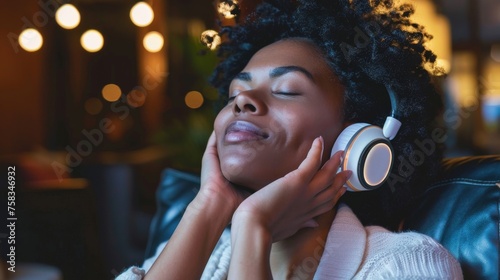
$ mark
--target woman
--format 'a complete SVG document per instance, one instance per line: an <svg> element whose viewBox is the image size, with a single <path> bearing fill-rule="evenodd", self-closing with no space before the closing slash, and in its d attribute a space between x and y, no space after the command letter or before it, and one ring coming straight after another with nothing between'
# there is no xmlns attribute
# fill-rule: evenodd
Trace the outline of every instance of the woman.
<svg viewBox="0 0 500 280"><path fill-rule="evenodd" d="M426 36L421 27L409 23L410 6L398 7L390 1L304 1L274 1L260 5L244 24L223 28L222 33L228 36L220 51L223 61L218 65L212 80L223 96L228 96L227 104L218 115L202 161L201 189L186 211L179 225L166 246L161 245L156 256L145 262L142 269L134 267L121 274L122 279L198 279L295 279L462 278L460 266L446 250L429 237L415 233L393 233L383 227L396 230L410 204L411 198L425 182L420 179L437 171L440 153L436 152L425 158L425 164L414 166L412 172L397 167L383 188L363 193L347 193L343 186L351 175L349 170L337 173L343 152L337 152L330 159L330 152L337 137L345 127L354 122L369 122L381 126L391 107L386 87L390 86L398 96L398 114L403 126L393 142L395 158L405 159L411 156L416 140L428 137L441 104L425 66L433 63L436 57L422 46Z"/></svg>

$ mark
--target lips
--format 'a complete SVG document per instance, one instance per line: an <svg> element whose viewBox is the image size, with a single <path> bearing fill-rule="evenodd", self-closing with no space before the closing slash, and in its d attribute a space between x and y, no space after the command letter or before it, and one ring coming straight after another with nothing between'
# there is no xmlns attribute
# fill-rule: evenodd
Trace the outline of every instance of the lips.
<svg viewBox="0 0 500 280"><path fill-rule="evenodd" d="M270 136L260 128L253 124L249 122L245 121L237 121L232 123L227 127L225 135L225 141L228 142L233 143L265 139Z"/></svg>

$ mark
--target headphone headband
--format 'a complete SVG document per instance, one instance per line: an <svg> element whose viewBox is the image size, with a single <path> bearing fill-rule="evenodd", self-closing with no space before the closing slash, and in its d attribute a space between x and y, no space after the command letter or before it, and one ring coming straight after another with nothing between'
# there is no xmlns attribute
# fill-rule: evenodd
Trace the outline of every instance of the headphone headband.
<svg viewBox="0 0 500 280"><path fill-rule="evenodd" d="M391 104L391 117L396 118L396 117L398 102L397 96L390 86L386 86L387 91L389 95Z"/></svg>
<svg viewBox="0 0 500 280"><path fill-rule="evenodd" d="M387 117L383 127L383 135L390 140L394 139L401 126L401 122L397 119L396 118L398 99L397 101L397 96L393 90L388 86L386 86L387 91L389 94L391 105L392 110L391 111L391 116Z"/></svg>
<svg viewBox="0 0 500 280"><path fill-rule="evenodd" d="M401 126L401 122L395 118L388 116L386 119L386 120L383 127L383 135L390 140L394 139Z"/></svg>

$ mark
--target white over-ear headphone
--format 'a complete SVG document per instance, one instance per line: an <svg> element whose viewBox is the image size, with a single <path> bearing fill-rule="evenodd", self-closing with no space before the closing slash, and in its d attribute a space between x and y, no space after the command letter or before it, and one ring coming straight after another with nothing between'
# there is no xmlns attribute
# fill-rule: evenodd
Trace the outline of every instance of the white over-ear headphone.
<svg viewBox="0 0 500 280"><path fill-rule="evenodd" d="M349 191L363 191L372 190L378 188L387 180L393 165L394 154L392 146L390 142L396 135L402 123L395 118L397 105L397 101L396 96L390 88L387 88L390 97L392 109L391 116L387 117L383 128L365 123L356 123L349 126L341 132L333 146L332 151L332 155L338 151L344 150L343 159L338 171L347 170L352 170L352 175L345 184Z"/></svg>

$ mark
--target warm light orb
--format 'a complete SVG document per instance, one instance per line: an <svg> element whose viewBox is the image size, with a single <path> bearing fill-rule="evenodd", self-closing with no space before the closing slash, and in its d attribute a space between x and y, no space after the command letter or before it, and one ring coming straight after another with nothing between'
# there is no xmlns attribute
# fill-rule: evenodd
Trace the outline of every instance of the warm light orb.
<svg viewBox="0 0 500 280"><path fill-rule="evenodd" d="M153 21L154 17L154 13L150 5L145 2L142 2L142 1L137 3L131 8L130 13L130 17L133 23L137 26L141 27L148 26Z"/></svg>
<svg viewBox="0 0 500 280"><path fill-rule="evenodd" d="M164 39L161 33L155 31L151 31L146 34L143 40L143 44L146 50L153 53L161 50L164 44Z"/></svg>
<svg viewBox="0 0 500 280"><path fill-rule="evenodd" d="M219 13L225 17L227 19L231 19L235 17L236 16L235 11L238 7L237 8L238 1L236 0L227 0L223 1L220 1L217 8Z"/></svg>
<svg viewBox="0 0 500 280"><path fill-rule="evenodd" d="M72 29L76 27L77 27L80 22L80 14L76 7L70 4L65 4L58 8L55 15L56 21L60 26L66 29Z"/></svg>
<svg viewBox="0 0 500 280"><path fill-rule="evenodd" d="M81 36L81 44L84 49L89 52L96 52L102 49L104 43L104 39L100 32L96 30L92 29L87 31Z"/></svg>
<svg viewBox="0 0 500 280"><path fill-rule="evenodd" d="M119 86L115 84L108 84L104 86L101 92L104 99L110 102L113 102L118 100L121 96L122 92Z"/></svg>
<svg viewBox="0 0 500 280"><path fill-rule="evenodd" d="M203 95L200 92L196 91L189 91L185 96L185 103L189 108L194 109L201 107L204 101Z"/></svg>
<svg viewBox="0 0 500 280"><path fill-rule="evenodd" d="M35 30L37 29L28 28L21 32L19 36L19 43L21 47L25 50L29 52L34 52L38 50L42 47L43 43L43 38L39 31Z"/></svg>
<svg viewBox="0 0 500 280"><path fill-rule="evenodd" d="M221 44L222 40L217 31L213 30L205 30L201 35L201 42L207 46L210 50L214 50Z"/></svg>
<svg viewBox="0 0 500 280"><path fill-rule="evenodd" d="M94 97L87 99L84 104L85 111L89 114L92 115L96 115L100 113L102 110L103 106L102 102L97 98Z"/></svg>

